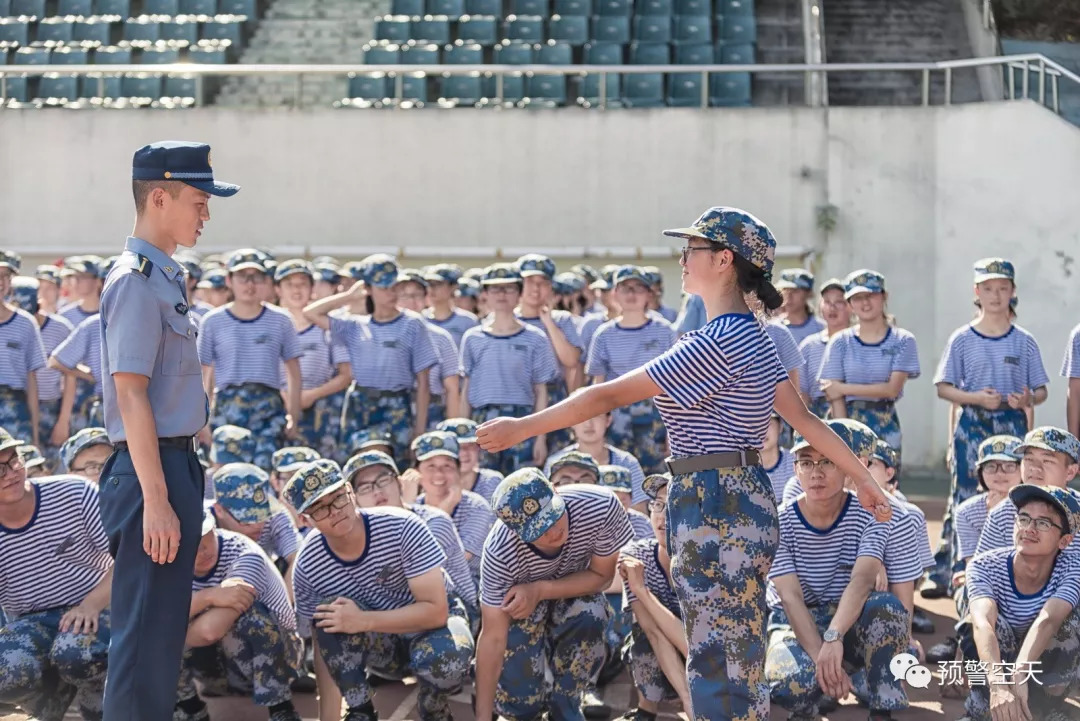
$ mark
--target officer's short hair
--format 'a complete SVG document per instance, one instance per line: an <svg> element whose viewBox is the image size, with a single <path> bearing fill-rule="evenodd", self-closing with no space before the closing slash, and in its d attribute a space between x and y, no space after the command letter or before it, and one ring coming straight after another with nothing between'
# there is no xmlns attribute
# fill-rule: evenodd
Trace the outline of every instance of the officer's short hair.
<svg viewBox="0 0 1080 721"><path fill-rule="evenodd" d="M151 192L156 188L160 188L166 191L174 199L178 197L182 189L183 184L179 181L149 180L133 180L132 185L133 195L137 213L142 213L145 209L147 200Z"/></svg>

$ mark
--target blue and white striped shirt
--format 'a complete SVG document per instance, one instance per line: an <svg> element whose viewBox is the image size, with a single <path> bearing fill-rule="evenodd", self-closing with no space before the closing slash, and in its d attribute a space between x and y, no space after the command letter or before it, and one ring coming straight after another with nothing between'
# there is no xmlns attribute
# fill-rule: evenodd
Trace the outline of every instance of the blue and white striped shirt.
<svg viewBox="0 0 1080 721"><path fill-rule="evenodd" d="M97 487L90 482L70 476L33 479L28 482L36 498L35 511L29 522L21 528L0 527L0 607L10 620L25 614L80 604L113 565L108 539L101 522Z"/></svg>
<svg viewBox="0 0 1080 721"><path fill-rule="evenodd" d="M220 529L215 529L218 547L218 558L213 568L204 576L194 576L191 590L197 591L221 586L227 579L241 579L256 588L255 600L265 605L281 628L290 631L296 631L296 618L293 606L289 599L285 583L280 573L260 546L244 535Z"/></svg>
<svg viewBox="0 0 1080 721"><path fill-rule="evenodd" d="M586 375L608 381L633 371L666 352L673 346L677 336L672 326L665 321L650 319L643 325L635 328L622 327L616 320L604 322L597 330L590 343L586 367Z"/></svg>
<svg viewBox="0 0 1080 721"><path fill-rule="evenodd" d="M578 321L579 329L579 334L587 353L591 349L591 345L595 334L599 327L607 321L607 310L595 312L587 313Z"/></svg>
<svg viewBox="0 0 1080 721"><path fill-rule="evenodd" d="M473 608L477 607L477 584L465 555L465 551L462 541L452 520L446 513L437 508L417 503L410 506L411 510L425 522L446 557L443 565L448 574L456 592L466 604Z"/></svg>
<svg viewBox="0 0 1080 721"><path fill-rule="evenodd" d="M825 331L809 336L803 340L799 347L803 360L803 364L800 370L799 381L799 390L813 401L824 397L824 392L820 385L819 379L826 347L829 339Z"/></svg>
<svg viewBox="0 0 1080 721"><path fill-rule="evenodd" d="M654 312L658 313L660 316L670 324L674 324L678 316L678 311L674 309L661 304Z"/></svg>
<svg viewBox="0 0 1080 721"><path fill-rule="evenodd" d="M74 328L87 319L97 315L99 311L84 311L78 303L73 303L70 305L58 310L58 314L70 323Z"/></svg>
<svg viewBox="0 0 1080 721"><path fill-rule="evenodd" d="M897 499L908 512L914 521L915 541L916 545L915 550L920 560L920 565L923 570L934 566L934 555L929 536L925 513L916 504Z"/></svg>
<svg viewBox="0 0 1080 721"><path fill-rule="evenodd" d="M764 325L766 331L772 340L782 366L787 373L800 370L803 364L803 358L798 347L798 342L786 325L776 322L769 322Z"/></svg>
<svg viewBox="0 0 1080 721"><path fill-rule="evenodd" d="M201 365L213 367L215 390L250 383L255 383L281 390L285 385L281 362L301 358L302 353L298 337L287 311L264 303L259 315L249 320L237 318L230 310L231 304L210 311L202 318L197 344Z"/></svg>
<svg viewBox="0 0 1080 721"><path fill-rule="evenodd" d="M1080 325L1076 325L1070 333L1069 339L1064 356L1061 371L1061 376L1068 378L1080 378Z"/></svg>
<svg viewBox="0 0 1080 721"><path fill-rule="evenodd" d="M645 366L647 373L663 392L653 400L667 427L671 455L677 457L761 447L772 409L777 384L789 379L763 326L750 314L726 314L715 318L699 330L685 333L672 349Z"/></svg>
<svg viewBox="0 0 1080 721"><path fill-rule="evenodd" d="M46 357L42 338L35 318L21 309L15 309L11 317L0 325L0 385L17 390L26 390L27 375L44 367L46 362Z"/></svg>
<svg viewBox="0 0 1080 721"><path fill-rule="evenodd" d="M920 368L915 337L906 330L889 327L884 338L877 343L869 344L860 339L853 328L846 329L833 336L826 347L818 380L833 380L847 383L865 385L888 382L893 372L907 372L909 380L920 376ZM855 395L846 397L846 400L882 400ZM896 398L902 397L902 391Z"/></svg>
<svg viewBox="0 0 1080 721"><path fill-rule="evenodd" d="M358 510L365 527L366 543L360 558L346 562L334 554L322 533L314 531L307 536L296 560L293 575L294 596L296 601L298 628L302 637L311 637L312 619L317 606L329 598L343 596L370 610L392 610L408 606L415 602L407 581L440 567L445 561L445 555L424 521L412 512L399 508L382 507ZM448 594L453 591L453 585L447 574L442 571Z"/></svg>
<svg viewBox="0 0 1080 721"><path fill-rule="evenodd" d="M499 336L490 333L480 326L469 329L463 336L460 353L462 373L468 378L468 404L473 410L490 405L518 405L531 407L535 405L534 386L551 380L559 376L560 370L550 343L545 334L529 325L511 335Z"/></svg>
<svg viewBox="0 0 1080 721"><path fill-rule="evenodd" d="M1033 594L1023 594L1016 588L1013 564L1016 550L1009 546L976 555L968 564L966 575L966 584L969 601L987 597L995 601L999 617L1017 632L1019 638L1026 633L1049 599L1061 599L1074 608L1080 603L1080 559L1074 554L1059 553L1048 581L1041 590Z"/></svg>
<svg viewBox="0 0 1080 721"><path fill-rule="evenodd" d="M637 505L649 500L643 489L644 473L639 461L630 453L610 445L604 444L609 456L606 462L602 459L594 459L598 465L612 465L624 468L630 472L632 488L631 505ZM576 442L549 455L544 466L544 474L550 478L552 465L560 458L570 452L581 449Z"/></svg>
<svg viewBox="0 0 1080 721"><path fill-rule="evenodd" d="M54 350L73 332L74 328L67 319L55 314L46 315L44 322L40 327L40 332L46 357L51 356ZM44 401L55 401L62 398L62 383L63 375L60 371L43 366L37 373L38 392L39 400Z"/></svg>
<svg viewBox="0 0 1080 721"><path fill-rule="evenodd" d="M551 313L552 319L557 327L565 336L568 343L582 351L587 348L582 338L576 317L568 311L553 309ZM548 332L540 317L524 317L515 310L515 315L519 321L536 328L544 333L548 338Z"/></svg>
<svg viewBox="0 0 1080 721"><path fill-rule="evenodd" d="M650 518L644 514L631 508L627 510L628 517L634 534L634 539L638 541L646 539L651 539L655 538L655 532L652 526Z"/></svg>
<svg viewBox="0 0 1080 721"><path fill-rule="evenodd" d="M800 481L794 474L785 484L781 501L784 504L794 501L797 497L803 493Z"/></svg>
<svg viewBox="0 0 1080 721"><path fill-rule="evenodd" d="M797 325L792 323L785 318L781 322L783 326L787 328L795 339L797 344L801 345L807 337L814 335L826 329L825 323L818 317L810 315L804 323Z"/></svg>
<svg viewBox="0 0 1080 721"><path fill-rule="evenodd" d="M644 567L645 586L661 604L677 617L681 617L681 611L676 593L658 558L659 544L656 538L647 538L631 542L621 549L620 556L630 557L641 561ZM639 600L630 588L625 579L623 579L623 609L630 609L633 602Z"/></svg>
<svg viewBox="0 0 1080 721"><path fill-rule="evenodd" d="M569 533L566 541L559 551L549 557L524 541L500 520L496 522L485 542L480 583L480 599L482 604L501 608L506 595L513 586L543 580L558 579L588 568L594 556L611 556L633 539L633 531L624 508L612 492L596 486L582 485L568 485L557 490L564 499L569 520Z"/></svg>
<svg viewBox="0 0 1080 721"><path fill-rule="evenodd" d="M925 569L924 563L925 547L928 542L928 538L924 521L922 525L922 540L920 540L920 517L910 512L906 501L894 495L888 499L892 508L893 518L886 524L889 536L884 559L886 573L889 584L896 584L916 581L923 576Z"/></svg>
<svg viewBox="0 0 1080 721"><path fill-rule="evenodd" d="M956 507L954 526L958 555L961 559L967 559L975 554L988 514L987 504L989 496L987 492L982 492L962 502Z"/></svg>
<svg viewBox="0 0 1080 721"><path fill-rule="evenodd" d="M776 464L771 468L766 468L765 471L769 477L776 502L778 506L783 502L785 488L788 481L794 477L794 454L781 448L778 457Z"/></svg>
<svg viewBox="0 0 1080 721"><path fill-rule="evenodd" d="M423 311L424 318L431 324L448 331L454 340L455 348L460 348L462 337L467 330L479 324L479 319L473 313L457 308L452 308L452 313L446 320L438 320L434 318L432 309L428 308Z"/></svg>
<svg viewBox="0 0 1080 721"><path fill-rule="evenodd" d="M70 369L74 369L80 363L86 365L95 380L94 393L100 395L102 391L101 379L102 375L101 353L101 330L100 315L94 314L80 323L69 336L56 347L52 354L61 364Z"/></svg>
<svg viewBox="0 0 1080 721"><path fill-rule="evenodd" d="M284 559L298 551L300 544L300 537L299 532L291 516L287 510L282 508L272 514L263 529L258 540L258 544L269 556Z"/></svg>
<svg viewBox="0 0 1080 721"><path fill-rule="evenodd" d="M989 511L975 551L976 555L1000 548L1010 548L1014 546L1014 535L1015 523L1018 512L1015 503L1007 497ZM1073 540L1069 547L1070 552L1080 549L1080 533L1074 535ZM1070 492L1080 501L1080 492L1070 488Z"/></svg>
<svg viewBox="0 0 1080 721"><path fill-rule="evenodd" d="M1004 397L1011 393L1021 392L1026 387L1033 390L1046 385L1049 381L1037 342L1031 334L1019 326L1013 325L1005 335L993 338L981 334L970 324L955 331L950 337L933 379L934 384L948 383L961 390L973 392L986 388L993 388Z"/></svg>
<svg viewBox="0 0 1080 721"><path fill-rule="evenodd" d="M434 396L441 396L445 393L444 378L459 376L460 370L457 346L454 341L453 336L446 330L428 321L428 331L438 362L429 375L429 385L430 393Z"/></svg>
<svg viewBox="0 0 1080 721"><path fill-rule="evenodd" d="M503 479L503 475L497 471L491 469L479 468L471 491L482 497L490 503L491 499L496 488Z"/></svg>
<svg viewBox="0 0 1080 721"><path fill-rule="evenodd" d="M433 345L429 339L428 326L420 315L409 311L402 311L393 321L377 322L371 316L344 313L329 316L332 343L344 345L348 352L353 379L358 386L381 391L401 391L413 389L418 373L434 367L438 362Z"/></svg>
<svg viewBox="0 0 1080 721"><path fill-rule="evenodd" d="M463 491L461 499L450 515L467 554L470 570L475 577L479 576L484 543L496 519L494 512L489 502L481 496L471 491ZM421 494L415 501L419 504L426 504L425 494Z"/></svg>
<svg viewBox="0 0 1080 721"><path fill-rule="evenodd" d="M317 325L312 325L296 334L301 354L299 360L302 382L302 390L309 390L322 386L333 378L336 372L336 363L334 359L333 347L330 341L329 332L321 329ZM284 366L282 366L282 377L285 377Z"/></svg>

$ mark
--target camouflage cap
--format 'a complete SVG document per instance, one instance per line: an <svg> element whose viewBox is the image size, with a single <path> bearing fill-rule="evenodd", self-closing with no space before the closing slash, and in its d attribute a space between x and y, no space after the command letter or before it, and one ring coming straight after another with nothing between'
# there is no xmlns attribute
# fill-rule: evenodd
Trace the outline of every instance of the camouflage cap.
<svg viewBox="0 0 1080 721"><path fill-rule="evenodd" d="M565 502L555 491L553 486L540 470L529 466L513 472L500 482L493 494L491 504L498 518L526 543L533 543L547 532L565 513Z"/></svg>
<svg viewBox="0 0 1080 721"><path fill-rule="evenodd" d="M274 270L274 279L275 283L279 283L287 277L293 275L302 274L308 276L309 279L314 280L315 274L315 269L310 263L302 259L289 259L277 265Z"/></svg>
<svg viewBox="0 0 1080 721"><path fill-rule="evenodd" d="M13 273L18 273L21 267L21 256L13 251L2 249L0 249L0 268L6 268Z"/></svg>
<svg viewBox="0 0 1080 721"><path fill-rule="evenodd" d="M38 297L39 282L37 279L23 276L16 276L11 283L11 299L23 310L31 314L36 314L40 308Z"/></svg>
<svg viewBox="0 0 1080 721"><path fill-rule="evenodd" d="M397 464L389 455L379 451L364 451L349 458L342 471L342 475L346 482L351 483L356 474L365 469L374 466L384 466L388 468L396 475L400 474Z"/></svg>
<svg viewBox="0 0 1080 721"><path fill-rule="evenodd" d="M480 291L480 286L478 282L471 278L463 277L458 280L456 294L462 297L468 297L475 298L479 297Z"/></svg>
<svg viewBox="0 0 1080 721"><path fill-rule="evenodd" d="M97 445L104 445L112 447L106 429L99 427L91 427L82 429L67 439L61 447L59 453L62 468L66 472L70 472L74 461L78 454L90 447Z"/></svg>
<svg viewBox="0 0 1080 721"><path fill-rule="evenodd" d="M1022 443L1014 450L1021 455L1027 448L1039 448L1050 451L1064 453L1070 457L1074 463L1080 462L1080 441L1065 429L1049 426L1043 426L1029 431L1025 436Z"/></svg>
<svg viewBox="0 0 1080 721"><path fill-rule="evenodd" d="M671 475L667 473L660 473L646 476L642 484L643 490L649 498L655 500L658 495L660 490L666 486L671 482Z"/></svg>
<svg viewBox="0 0 1080 721"><path fill-rule="evenodd" d="M378 426L373 428L361 429L354 431L349 437L347 447L350 452L355 453L355 452L380 446L385 446L393 449L393 438L389 430L382 426Z"/></svg>
<svg viewBox="0 0 1080 721"><path fill-rule="evenodd" d="M629 469L620 466L612 465L599 465L598 485L609 489L613 491L629 493L632 492L632 483Z"/></svg>
<svg viewBox="0 0 1080 721"><path fill-rule="evenodd" d="M640 266L632 265L625 265L618 268L613 277L613 286L618 286L621 282L637 280L647 287L651 286L644 272Z"/></svg>
<svg viewBox="0 0 1080 721"><path fill-rule="evenodd" d="M346 482L339 467L334 461L327 459L320 459L305 465L296 471L283 489L282 496L299 513L304 513L317 501L345 486Z"/></svg>
<svg viewBox="0 0 1080 721"><path fill-rule="evenodd" d="M549 281L554 279L556 272L556 266L553 260L546 256L539 254L527 254L520 257L516 262L519 275L523 278L531 276L541 276L546 277Z"/></svg>
<svg viewBox="0 0 1080 721"><path fill-rule="evenodd" d="M29 444L24 444L17 447L17 453L24 467L28 469L43 465L47 462L40 450L37 446Z"/></svg>
<svg viewBox="0 0 1080 721"><path fill-rule="evenodd" d="M977 467L991 461L1019 461L1022 455L1018 450L1023 441L1018 437L1011 435L995 435L987 438L978 445Z"/></svg>
<svg viewBox="0 0 1080 721"><path fill-rule="evenodd" d="M666 236L686 238L698 238L724 245L764 272L767 278L771 277L776 247L776 240L768 226L750 213L740 209L728 207L714 207L705 211L691 227L663 231Z"/></svg>
<svg viewBox="0 0 1080 721"><path fill-rule="evenodd" d="M311 261L313 265L329 264L330 265L338 266L341 264L336 257L326 255L315 256Z"/></svg>
<svg viewBox="0 0 1080 721"><path fill-rule="evenodd" d="M400 271L398 264L394 257L387 254L379 253L368 256L360 261L356 269L359 274L359 279L371 287L390 288L397 282Z"/></svg>
<svg viewBox="0 0 1080 721"><path fill-rule="evenodd" d="M780 280L774 285L778 290L787 289L799 289L809 291L813 290L814 278L812 273L804 268L788 268L781 271L780 276Z"/></svg>
<svg viewBox="0 0 1080 721"><path fill-rule="evenodd" d="M984 258L974 262L974 283L978 284L982 282L994 279L1006 279L1015 282L1015 268L1011 262L1002 258Z"/></svg>
<svg viewBox="0 0 1080 721"><path fill-rule="evenodd" d="M554 477L558 471L564 467L573 466L591 472L599 481L600 473L600 467L591 455L582 451L576 450L566 452L551 463L550 472L550 477Z"/></svg>
<svg viewBox="0 0 1080 721"><path fill-rule="evenodd" d="M253 248L246 248L236 250L229 256L226 267L229 274L247 269L254 269L266 274L268 271L266 263L267 259L266 254Z"/></svg>
<svg viewBox="0 0 1080 721"><path fill-rule="evenodd" d="M885 277L877 271L862 269L850 273L844 280L844 291L845 299L849 299L857 294L864 293L876 294L885 292Z"/></svg>
<svg viewBox="0 0 1080 721"><path fill-rule="evenodd" d="M269 475L261 469L251 463L228 463L213 473L213 483L216 499L237 522L245 524L264 522L271 517L270 492Z"/></svg>
<svg viewBox="0 0 1080 721"><path fill-rule="evenodd" d="M314 280L335 284L339 283L342 277L340 268L336 265L325 263L313 264L314 276Z"/></svg>
<svg viewBox="0 0 1080 721"><path fill-rule="evenodd" d="M204 273L202 278L195 286L200 289L223 290L227 288L226 279L227 275L224 269L220 268L211 268Z"/></svg>
<svg viewBox="0 0 1080 721"><path fill-rule="evenodd" d="M410 282L416 283L425 289L429 287L429 282L421 271L413 268L400 269L395 284Z"/></svg>
<svg viewBox="0 0 1080 721"><path fill-rule="evenodd" d="M182 266L189 277L197 282L202 279L203 269L200 264L197 256L193 254L178 254L174 255L174 259Z"/></svg>
<svg viewBox="0 0 1080 721"><path fill-rule="evenodd" d="M523 281L516 264L511 263L494 263L486 268L481 283L482 286L504 284L519 284Z"/></svg>
<svg viewBox="0 0 1080 721"><path fill-rule="evenodd" d="M838 278L832 277L822 283L818 293L823 296L826 291L835 289L844 292L845 290L845 285L843 281Z"/></svg>
<svg viewBox="0 0 1080 721"><path fill-rule="evenodd" d="M16 439L4 428L0 426L0 451L6 450L10 448L16 448L24 443L22 440Z"/></svg>
<svg viewBox="0 0 1080 721"><path fill-rule="evenodd" d="M282 448L274 452L271 458L271 467L276 472L282 473L295 471L301 466L321 458L320 454L310 447L294 446Z"/></svg>
<svg viewBox="0 0 1080 721"><path fill-rule="evenodd" d="M234 425L222 425L213 430L210 457L212 463L222 465L229 463L253 463L256 452L256 439L250 430Z"/></svg>
<svg viewBox="0 0 1080 721"><path fill-rule="evenodd" d="M872 459L876 459L888 467L893 469L897 468L898 462L898 457L896 452L891 445L882 439L878 438L875 444L875 448L871 456Z"/></svg>
<svg viewBox="0 0 1080 721"><path fill-rule="evenodd" d="M71 256L64 259L64 265L61 271L61 276L71 275L80 273L92 275L98 278L100 267L100 259L90 256Z"/></svg>
<svg viewBox="0 0 1080 721"><path fill-rule="evenodd" d="M1080 532L1080 502L1075 491L1065 488L1035 485L1022 483L1012 488L1009 493L1009 497L1018 509L1026 501L1034 499L1043 501L1058 509L1064 516L1066 527L1062 533L1073 534Z"/></svg>
<svg viewBox="0 0 1080 721"><path fill-rule="evenodd" d="M455 459L459 459L459 446L456 434L451 432L437 430L424 433L414 439L411 445L415 459L419 462L440 455L448 456Z"/></svg>
<svg viewBox="0 0 1080 721"><path fill-rule="evenodd" d="M586 286L585 280L575 272L563 272L557 274L552 281L552 289L555 294L560 295L570 295L584 290Z"/></svg>
<svg viewBox="0 0 1080 721"><path fill-rule="evenodd" d="M437 425L437 430L450 432L456 435L460 449L460 444L473 443L478 443L477 434L478 424L474 421L468 418L459 418L446 419Z"/></svg>
<svg viewBox="0 0 1080 721"><path fill-rule="evenodd" d="M445 282L451 285L457 284L462 275L461 267L451 264L444 264L432 265L424 270L424 278L430 282Z"/></svg>
<svg viewBox="0 0 1080 721"><path fill-rule="evenodd" d="M832 419L825 421L826 425L841 438L841 439L856 456L866 459L870 458L875 449L878 438L874 431L861 422L846 418L844 419ZM794 454L800 450L811 447L810 443L797 432L791 450Z"/></svg>
<svg viewBox="0 0 1080 721"><path fill-rule="evenodd" d="M570 270L583 278L587 284L593 282L599 278L600 276L597 270L588 264L575 264Z"/></svg>
<svg viewBox="0 0 1080 721"><path fill-rule="evenodd" d="M50 282L57 285L60 283L60 268L54 265L38 265L35 271L35 278L40 281Z"/></svg>
<svg viewBox="0 0 1080 721"><path fill-rule="evenodd" d="M473 267L464 271L463 277L471 279L479 284L482 280L485 273L485 269Z"/></svg>
<svg viewBox="0 0 1080 721"><path fill-rule="evenodd" d="M642 271L646 281L650 287L662 285L663 281L663 274L657 266L643 266Z"/></svg>

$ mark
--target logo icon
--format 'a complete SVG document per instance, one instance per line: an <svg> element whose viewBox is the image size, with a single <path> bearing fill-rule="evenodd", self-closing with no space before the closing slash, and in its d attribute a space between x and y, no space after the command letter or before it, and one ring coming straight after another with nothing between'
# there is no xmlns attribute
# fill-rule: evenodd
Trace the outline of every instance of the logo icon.
<svg viewBox="0 0 1080 721"><path fill-rule="evenodd" d="M928 688L932 679L932 674L930 670L920 664L915 656L909 653L903 653L894 657L890 662L890 670L896 680L905 681L913 687L923 689Z"/></svg>

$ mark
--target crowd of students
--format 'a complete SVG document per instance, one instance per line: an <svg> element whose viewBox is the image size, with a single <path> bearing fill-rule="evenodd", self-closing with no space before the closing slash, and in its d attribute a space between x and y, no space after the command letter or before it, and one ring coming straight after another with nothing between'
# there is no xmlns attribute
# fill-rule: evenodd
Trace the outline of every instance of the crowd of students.
<svg viewBox="0 0 1080 721"><path fill-rule="evenodd" d="M479 717L578 719L610 716L596 690L628 666L638 694L624 719L649 721L669 699L691 712L686 667L688 618L671 585L666 428L650 399L493 454L479 448L477 425L500 416L521 417L652 362L661 368L681 336L707 323L693 295L679 314L662 304L663 280L656 267L577 265L562 274L541 254L467 270L448 264L407 270L386 254L342 264L331 258L278 260L262 250L242 249L221 257L176 256L192 304L176 316L198 315L198 354L211 420L200 436L206 501L175 720L207 719L203 696L242 692L269 710L272 721L296 721L292 692L317 688L322 719L375 720L372 693L382 678L417 678L421 719L449 719L449 698L471 681ZM1069 379L1068 430L1034 425L1035 407L1047 400L1047 376L1036 339L1015 323L1016 278L1011 262L992 257L974 263L975 319L952 334L932 380L951 411L950 489L943 534L933 551L923 511L901 493L902 430L895 403L921 371L915 337L889 316L884 275L865 268L820 284L803 268L781 272L782 309L763 323L791 383L891 495L892 520L881 524L855 500L850 477L774 414L761 454L780 520L780 546L769 571L767 635L743 640L764 647L771 698L795 719L815 718L852 692L878 721L907 706L906 688L888 667L893 656L909 651L923 661L979 660L991 665L1041 663L1041 682L972 686L966 704L969 719L1069 718L1064 699L1080 681L1080 564L1073 542L1080 527L1080 497L1068 488L1080 465L1080 327L1074 329L1060 373ZM23 274L18 254L0 250L0 520L1 700L42 719L59 719L74 700L85 719L99 719L108 648L111 558L97 509L97 485L113 447L102 425L99 296L112 259L82 255ZM916 636L934 628L913 602L916 595L955 598L960 621L950 641L925 651ZM697 718L743 717L720 709L692 709Z"/></svg>

